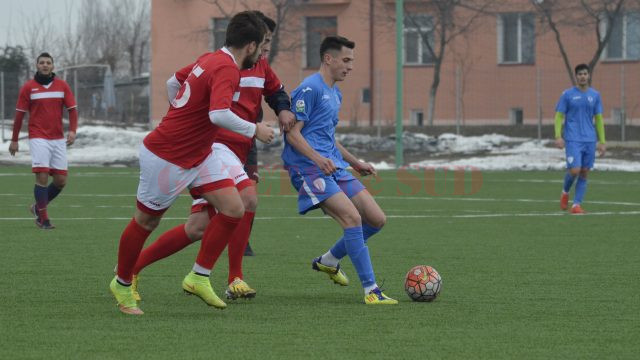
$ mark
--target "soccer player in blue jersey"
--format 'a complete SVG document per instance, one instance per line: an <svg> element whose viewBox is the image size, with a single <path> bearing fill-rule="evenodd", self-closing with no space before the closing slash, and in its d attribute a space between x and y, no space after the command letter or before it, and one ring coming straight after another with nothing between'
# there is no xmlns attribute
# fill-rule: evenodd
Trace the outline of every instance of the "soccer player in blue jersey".
<svg viewBox="0 0 640 360"><path fill-rule="evenodd" d="M587 64L580 64L575 67L576 86L564 91L556 107L555 124L556 147L566 149L567 172L564 179L564 184L560 202L560 206L564 210L568 209L569 192L577 176L575 195L571 210L571 214L584 214L581 204L587 187L587 176L595 161L596 145L601 156L606 152L604 124L602 114L602 105L600 95L597 91L589 86L590 70Z"/></svg>
<svg viewBox="0 0 640 360"><path fill-rule="evenodd" d="M342 81L353 68L355 43L343 37L331 36L324 39L320 47L321 66L318 72L306 78L292 93L292 108L297 120L293 128L287 133L282 158L290 176L292 184L298 192L298 209L300 214L319 208L336 220L343 229L343 236L323 255L312 260L313 270L327 273L335 283L346 286L349 282L338 262L348 254L357 272L365 292L364 304L398 304L397 300L387 297L377 285L366 241L381 229L386 220L385 215L366 188L346 169L349 165L362 175L377 174L372 165L360 161L343 147L335 138L342 95L335 82Z"/></svg>

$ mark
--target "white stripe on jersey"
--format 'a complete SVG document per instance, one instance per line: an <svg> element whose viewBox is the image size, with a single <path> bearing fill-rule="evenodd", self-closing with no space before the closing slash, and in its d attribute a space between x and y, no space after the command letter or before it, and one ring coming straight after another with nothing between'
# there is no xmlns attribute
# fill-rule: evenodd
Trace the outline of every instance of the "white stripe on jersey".
<svg viewBox="0 0 640 360"><path fill-rule="evenodd" d="M237 102L239 100L240 92L235 92L232 98L232 101Z"/></svg>
<svg viewBox="0 0 640 360"><path fill-rule="evenodd" d="M54 98L64 98L64 92L60 91L51 91L49 92L44 92L34 93L30 94L30 99L33 100L37 99Z"/></svg>
<svg viewBox="0 0 640 360"><path fill-rule="evenodd" d="M249 87L260 88L264 88L265 78L255 77L242 77L240 80L240 87Z"/></svg>

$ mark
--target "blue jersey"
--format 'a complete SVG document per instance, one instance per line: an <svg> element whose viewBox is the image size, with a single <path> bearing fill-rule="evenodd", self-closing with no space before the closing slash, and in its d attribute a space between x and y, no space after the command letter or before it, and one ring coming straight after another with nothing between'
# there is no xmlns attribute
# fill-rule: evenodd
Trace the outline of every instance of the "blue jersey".
<svg viewBox="0 0 640 360"><path fill-rule="evenodd" d="M576 87L574 87L564 91L556 107L556 111L565 114L565 118L563 130L563 137L565 141L595 142L597 139L593 119L597 115L603 113L600 95L594 88L589 88L584 92Z"/></svg>
<svg viewBox="0 0 640 360"><path fill-rule="evenodd" d="M348 165L344 160L336 145L335 136L335 130L339 120L338 115L342 99L342 95L337 86L330 87L324 82L320 73L316 73L304 79L304 80L292 93L291 98L292 110L298 121L304 121L304 126L300 132L310 146L321 155L332 160L337 168L345 169ZM307 169L316 167L315 163L305 156L297 152L286 140L282 156L285 166L303 168Z"/></svg>

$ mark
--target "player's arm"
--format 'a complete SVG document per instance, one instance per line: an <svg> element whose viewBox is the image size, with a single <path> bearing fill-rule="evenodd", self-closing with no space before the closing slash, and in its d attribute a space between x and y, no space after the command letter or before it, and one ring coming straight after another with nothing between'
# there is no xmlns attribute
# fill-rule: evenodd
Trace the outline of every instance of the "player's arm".
<svg viewBox="0 0 640 360"><path fill-rule="evenodd" d="M174 100L182 85L195 65L197 64L195 63L186 66L182 68L176 72L168 79L166 83L168 96L168 101Z"/></svg>
<svg viewBox="0 0 640 360"><path fill-rule="evenodd" d="M69 130L66 143L68 145L72 145L75 141L76 137L76 133L78 125L78 116L77 105L76 100L68 84L65 83L64 98L64 104L67 109L69 116Z"/></svg>
<svg viewBox="0 0 640 360"><path fill-rule="evenodd" d="M604 122L602 114L602 105L601 101L600 96L597 97L595 121L596 129L598 140L598 144L597 146L601 156L602 156L606 153L605 129Z"/></svg>
<svg viewBox="0 0 640 360"><path fill-rule="evenodd" d="M290 111L291 107L291 103L289 95L286 92L278 77L268 64L265 69L265 74L264 97L269 107L273 109L277 116L281 133L289 131L294 125L296 121L295 115Z"/></svg>
<svg viewBox="0 0 640 360"><path fill-rule="evenodd" d="M556 106L555 121L554 127L555 137L555 141L556 147L561 149L565 146L563 137L562 136L563 130L563 126L568 105L567 98L567 92L565 91L561 96Z"/></svg>
<svg viewBox="0 0 640 360"><path fill-rule="evenodd" d="M345 161L350 164L351 167L359 173L364 176L374 174L372 175L377 175L375 168L371 164L360 161L356 156L349 152L346 148L341 145L336 138L336 145Z"/></svg>
<svg viewBox="0 0 640 360"><path fill-rule="evenodd" d="M210 120L213 124L245 136L249 138L255 137L262 142L269 143L273 140L274 134L273 129L261 123L257 124L252 123L241 118L230 110L234 93L238 90L239 78L239 73L237 68L232 69L221 68L213 77L213 84L210 84L211 88L210 108L209 115Z"/></svg>
<svg viewBox="0 0 640 360"><path fill-rule="evenodd" d="M16 153L19 149L19 145L18 143L19 137L19 133L22 126L23 121L25 114L25 110L16 109L16 113L15 115L13 128L12 139L9 146L9 153L14 157Z"/></svg>
<svg viewBox="0 0 640 360"><path fill-rule="evenodd" d="M269 106L273 109L277 116L279 125L281 132L287 132L295 125L296 119L294 114L290 111L291 105L290 97L285 91L282 85L277 91L270 95L265 96L265 100Z"/></svg>
<svg viewBox="0 0 640 360"><path fill-rule="evenodd" d="M312 161L322 170L325 175L328 175L336 171L336 167L332 160L324 157L311 147L302 134L301 131L304 126L304 121L297 121L287 134L286 141L298 152Z"/></svg>
<svg viewBox="0 0 640 360"><path fill-rule="evenodd" d="M23 121L25 114L28 110L30 105L30 97L25 85L20 90L16 107L16 113L14 119L12 138L9 147L9 151L12 156L15 156L15 153L19 150L19 146L18 142L19 138L19 133L22 126Z"/></svg>

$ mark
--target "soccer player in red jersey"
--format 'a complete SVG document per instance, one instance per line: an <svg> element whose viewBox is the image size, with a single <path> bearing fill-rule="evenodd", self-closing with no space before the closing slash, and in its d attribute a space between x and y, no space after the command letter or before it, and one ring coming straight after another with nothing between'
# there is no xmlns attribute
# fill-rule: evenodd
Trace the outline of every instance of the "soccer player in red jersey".
<svg viewBox="0 0 640 360"><path fill-rule="evenodd" d="M237 14L231 19L227 28L225 47L217 51L200 56L191 68L160 124L146 136L140 148L140 179L137 194L137 208L134 216L123 232L119 244L117 274L109 285L122 313L138 315L143 313L138 306L131 287L132 272L146 239L159 223L163 214L184 189L188 189L194 198L202 197L218 209L218 213L213 217L204 232L201 246L191 272L183 280L182 287L185 292L196 295L211 306L222 308L227 307L213 291L209 279L213 263L213 254L220 242L225 243L234 232L244 215L244 206L229 172L224 166L217 152L212 150L212 144L220 128L226 128L249 138L255 136L260 140L268 143L273 139L274 131L266 125L252 123L241 118L230 110L233 99L238 90L240 81L240 69L252 67L258 60L267 29L261 19L254 13L246 11Z"/></svg>
<svg viewBox="0 0 640 360"><path fill-rule="evenodd" d="M254 297L256 293L243 279L242 268L243 253L248 242L257 205L257 195L255 183L243 168L253 144L252 139L221 128L212 147L215 154L219 154L224 166L229 169L244 204L245 212L238 227L229 239L228 246L229 268L227 298L233 299ZM276 23L260 12L256 11L266 24L268 30L262 50L262 57L252 68L241 70L240 85L238 99L232 103L231 110L242 118L257 119L261 110L261 102L263 95L278 117L281 128L286 132L295 122L295 118L290 109L290 101L280 81L267 62L268 55L271 45L271 39ZM156 261L171 255L200 239L212 216L216 213L212 206L202 199L196 199L193 204L191 213L186 224L182 224L164 233L151 245L142 251L133 270L134 297L140 299L137 289L137 276L142 269ZM174 97L192 66L192 64L174 74L167 84L170 99ZM215 261L225 248L224 243L220 243L214 254Z"/></svg>
<svg viewBox="0 0 640 360"><path fill-rule="evenodd" d="M30 210L35 217L36 225L43 229L53 229L47 213L47 206L61 191L66 184L67 174L67 167L66 146L74 143L76 135L78 115L73 94L68 84L63 80L55 77L52 55L46 52L39 55L36 61L37 71L33 79L26 82L20 90L14 122L12 140L8 150L13 157L19 149L18 139L25 113L29 112L30 116L28 122L29 144L32 160L32 171L35 175L35 184L34 189L35 203L31 205ZM68 108L69 118L69 131L65 142L62 121L63 107ZM49 185L49 174L53 179Z"/></svg>

